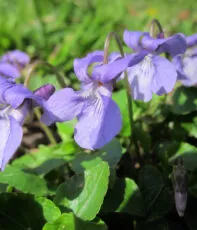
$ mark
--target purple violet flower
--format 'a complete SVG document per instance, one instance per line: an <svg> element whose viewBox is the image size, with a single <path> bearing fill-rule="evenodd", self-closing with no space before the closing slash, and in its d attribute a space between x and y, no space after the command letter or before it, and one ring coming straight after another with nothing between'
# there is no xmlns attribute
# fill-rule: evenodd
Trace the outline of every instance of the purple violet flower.
<svg viewBox="0 0 197 230"><path fill-rule="evenodd" d="M7 78L15 78L20 77L21 73L21 72L30 61L30 57L25 53L21 51L17 50L13 50L15 51L10 51L3 55L0 59L0 76L3 76Z"/></svg>
<svg viewBox="0 0 197 230"><path fill-rule="evenodd" d="M131 48L136 52L144 50L148 53L141 62L133 66L129 66L128 70L128 77L131 88L132 95L135 100L142 100L146 102L151 100L152 96L152 92L158 95L162 95L171 92L176 82L177 78L177 74L175 66L167 59L158 55L164 52L169 54L173 57L181 53L184 53L186 49L186 42L184 36L181 34L177 34L171 37L167 38L153 38L147 33L138 32L134 32L124 31L124 42Z"/></svg>
<svg viewBox="0 0 197 230"><path fill-rule="evenodd" d="M184 85L189 87L197 84L197 47L195 47L197 44L197 34L194 34L194 35L186 37L187 47L188 48L186 52L184 54L180 54L174 57L172 61L175 66L176 66L178 74L178 80Z"/></svg>
<svg viewBox="0 0 197 230"><path fill-rule="evenodd" d="M125 58L120 58L120 54L114 54L110 55L108 64L102 64L104 54L103 51L96 51L89 54L84 58L74 60L74 70L76 75L82 84L81 90L75 91L71 88L65 88L53 94L47 102L48 111L45 111L41 120L48 125L56 121L66 121L74 119L76 117L78 121L75 127L75 132L74 137L79 146L88 149L97 149L102 147L114 138L120 131L122 122L120 111L116 103L111 98L113 88L113 84L115 80L131 63L135 64L139 61L141 61L144 56L141 54L132 54ZM94 67L91 76L88 72L88 69L91 64L98 64Z"/></svg>
<svg viewBox="0 0 197 230"><path fill-rule="evenodd" d="M0 76L4 78L11 79L15 80L13 79L20 77L20 72L15 67L10 64L6 63L1 63L0 61Z"/></svg>
<svg viewBox="0 0 197 230"><path fill-rule="evenodd" d="M6 54L1 57L0 62L4 63L8 63L14 66L18 69L19 69L19 70L23 68L28 64L29 64L30 60L30 57L25 53L19 50L12 50L14 51L10 51L6 53Z"/></svg>
<svg viewBox="0 0 197 230"><path fill-rule="evenodd" d="M44 95L43 91L45 90L45 98L49 99L49 97L54 91L53 86L49 85L42 87L35 92L35 94L27 89L23 85L15 83L0 77L0 127L2 138L1 136L0 149L0 169L3 170L8 162L10 160L21 143L23 134L22 130L22 126L26 116L33 106L40 106L44 107L45 100L40 96Z"/></svg>
<svg viewBox="0 0 197 230"><path fill-rule="evenodd" d="M197 34L193 34L195 35L188 36L186 37L187 47L188 48L192 47L196 45L197 45Z"/></svg>

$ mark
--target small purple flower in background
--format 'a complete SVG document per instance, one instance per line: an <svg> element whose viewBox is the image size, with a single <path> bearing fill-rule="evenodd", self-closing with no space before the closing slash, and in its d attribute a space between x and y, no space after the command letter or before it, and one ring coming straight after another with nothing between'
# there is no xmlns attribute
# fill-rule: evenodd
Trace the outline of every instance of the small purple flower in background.
<svg viewBox="0 0 197 230"><path fill-rule="evenodd" d="M0 59L0 76L2 76L8 78L15 78L20 77L21 73L21 72L30 61L30 57L25 53L21 51L17 50L13 50L15 51L10 51L3 55Z"/></svg>
<svg viewBox="0 0 197 230"><path fill-rule="evenodd" d="M54 92L54 87L50 85L46 85L37 90L36 90L35 94L27 89L23 85L19 84L0 78L0 128L1 132L0 153L0 169L3 170L8 162L10 160L21 143L23 134L22 130L22 126L26 116L31 110L33 106L40 106L44 107L45 99L48 99L50 95Z"/></svg>
<svg viewBox="0 0 197 230"><path fill-rule="evenodd" d="M138 100L142 100L146 102L151 100L152 96L152 92L158 95L162 95L171 92L176 82L177 78L177 74L175 66L167 59L158 55L164 52L169 54L173 57L181 53L184 53L186 49L186 42L184 36L181 34L177 34L171 37L167 38L153 38L147 33L138 32L134 32L124 31L124 42L131 48L136 52L144 50L148 53L141 62L133 66L129 66L128 70L128 77L131 88L132 95L134 99Z"/></svg>
<svg viewBox="0 0 197 230"><path fill-rule="evenodd" d="M25 53L19 50L13 50L15 51L10 51L6 53L6 54L1 57L0 62L3 63L8 63L14 66L18 69L20 70L26 66L30 61L30 57Z"/></svg>
<svg viewBox="0 0 197 230"><path fill-rule="evenodd" d="M180 54L174 57L172 61L175 66L176 66L178 74L178 79L183 85L188 86L192 86L197 84L197 47L194 46L197 45L197 34L194 35L186 37L187 47L188 48L186 52L184 54Z"/></svg>
<svg viewBox="0 0 197 230"><path fill-rule="evenodd" d="M75 127L75 133L74 137L77 143L82 147L88 149L97 149L102 147L114 138L114 136L118 134L121 128L121 115L118 107L111 97L113 88L113 84L115 80L131 63L135 64L143 58L142 54L133 55L133 54L125 58L121 58L119 54L115 53L109 56L109 64L102 64L104 55L103 51L96 51L89 54L84 58L74 60L74 70L76 75L81 82L82 86L80 91L75 91L70 88L66 88L59 91L52 95L48 101L47 100L48 111L45 111L41 120L48 125L56 121L66 121L74 119L76 117L78 121ZM88 73L88 69L91 64L97 64L93 69L91 76Z"/></svg>
<svg viewBox="0 0 197 230"><path fill-rule="evenodd" d="M20 77L20 72L15 67L10 64L6 63L1 63L0 61L0 77L2 77L6 79L11 79L15 80L13 79Z"/></svg>

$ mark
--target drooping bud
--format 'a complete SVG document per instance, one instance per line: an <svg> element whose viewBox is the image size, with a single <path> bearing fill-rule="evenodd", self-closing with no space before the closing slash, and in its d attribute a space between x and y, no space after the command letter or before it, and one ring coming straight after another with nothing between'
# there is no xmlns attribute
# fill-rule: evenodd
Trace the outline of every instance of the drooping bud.
<svg viewBox="0 0 197 230"><path fill-rule="evenodd" d="M54 86L50 84L48 84L41 86L41 87L34 91L34 94L41 97L46 100L48 100L51 95L55 92L55 88Z"/></svg>
<svg viewBox="0 0 197 230"><path fill-rule="evenodd" d="M187 204L187 172L184 166L183 161L180 157L177 161L177 164L174 166L172 174L172 180L174 192L174 196L176 209L179 216L183 218L184 214Z"/></svg>

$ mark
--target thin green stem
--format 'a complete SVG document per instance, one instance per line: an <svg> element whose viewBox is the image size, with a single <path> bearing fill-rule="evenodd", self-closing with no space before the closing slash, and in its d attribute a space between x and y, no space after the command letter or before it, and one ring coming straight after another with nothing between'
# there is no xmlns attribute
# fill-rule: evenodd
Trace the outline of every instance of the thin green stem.
<svg viewBox="0 0 197 230"><path fill-rule="evenodd" d="M124 81L127 97L127 101L129 113L130 127L132 134L131 136L130 134L130 140L129 151L131 148L132 141L134 144L136 153L140 159L139 149L137 143L134 132L134 126L133 115L132 98L130 86L128 79L128 76L127 71L124 71L124 76L125 74ZM124 53L120 39L118 35L114 32L110 32L107 36L105 41L104 50L104 58L103 63L106 64L108 63L108 60L109 46L112 36L114 38L120 51L122 57L124 57Z"/></svg>
<svg viewBox="0 0 197 230"><path fill-rule="evenodd" d="M158 30L159 30L159 34L163 34L164 36L164 32L162 27L159 21L160 20L154 19L151 21L150 30L150 32L149 32L152 38L153 36L154 38L158 36L158 33L155 33L155 25Z"/></svg>
<svg viewBox="0 0 197 230"><path fill-rule="evenodd" d="M151 37L155 38L159 38L158 37L159 34L161 37L161 34L163 39L164 37L164 33L163 28L160 23L159 20L155 19L154 18L151 22L149 33L150 33ZM169 58L169 54L165 52L165 56L168 60ZM158 29L158 31L155 30Z"/></svg>
<svg viewBox="0 0 197 230"><path fill-rule="evenodd" d="M40 60L36 61L29 67L24 83L24 86L28 88L32 74L36 67L40 66L38 65L43 65L47 66L53 70L56 74L57 79L59 83L62 87L65 87L66 85L61 74L57 71L55 67L48 63L44 61ZM52 132L49 127L44 124L41 121L40 123L41 113L39 109L40 108L36 108L35 107L34 112L39 122L41 128L45 133L51 144L57 144L55 137L54 137Z"/></svg>
<svg viewBox="0 0 197 230"><path fill-rule="evenodd" d="M43 65L49 67L56 75L57 80L61 87L64 88L67 86L65 82L64 81L63 77L54 66L47 62L42 60L38 60L36 61L32 64L29 66L27 74L25 80L24 84L27 88L28 87L30 79L32 74L35 69L36 68L41 65Z"/></svg>
<svg viewBox="0 0 197 230"><path fill-rule="evenodd" d="M41 122L40 123L41 113L39 108L35 108L34 111L35 114L39 122L39 124L42 129L45 133L47 137L51 144L55 145L56 144L57 144L56 140L53 135L52 131L47 127L49 126L47 126Z"/></svg>
<svg viewBox="0 0 197 230"><path fill-rule="evenodd" d="M114 38L117 44L120 51L122 57L124 57L124 53L120 39L117 33L113 32L110 32L107 36L105 41L104 48L104 58L103 63L105 64L109 63L108 62L109 46L111 39Z"/></svg>
<svg viewBox="0 0 197 230"><path fill-rule="evenodd" d="M125 74L124 81L125 86L127 95L127 101L129 113L130 123L130 127L131 131L129 131L133 134L130 134L130 141L129 149L130 151L131 147L133 141L135 147L135 151L137 155L139 160L141 159L140 152L139 153L139 148L136 138L134 130L133 112L133 104L131 92L130 85L128 79L128 74L125 70L124 72L124 76Z"/></svg>

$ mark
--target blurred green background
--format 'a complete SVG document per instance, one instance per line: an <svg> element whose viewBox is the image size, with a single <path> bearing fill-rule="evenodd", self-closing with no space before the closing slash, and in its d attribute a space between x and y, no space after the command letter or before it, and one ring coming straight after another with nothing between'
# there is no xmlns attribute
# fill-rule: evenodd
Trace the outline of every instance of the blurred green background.
<svg viewBox="0 0 197 230"><path fill-rule="evenodd" d="M151 18L159 19L167 34L171 34L178 31L189 35L197 30L197 5L195 0L164 0L166 1L152 0L148 1L142 0L135 1L131 0L34 0L0 0L0 54L3 54L6 50L19 49L27 52L33 58L41 58L55 65L68 76L72 78L72 66L74 58L83 56L96 49L103 49L105 38L109 31L116 31L122 36L123 29L136 30L148 31ZM112 49L116 46L112 43Z"/></svg>

